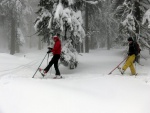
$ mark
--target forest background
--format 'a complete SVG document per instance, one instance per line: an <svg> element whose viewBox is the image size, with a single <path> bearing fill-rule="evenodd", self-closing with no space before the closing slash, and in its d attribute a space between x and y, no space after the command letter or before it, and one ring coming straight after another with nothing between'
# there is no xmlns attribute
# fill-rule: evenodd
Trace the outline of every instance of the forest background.
<svg viewBox="0 0 150 113"><path fill-rule="evenodd" d="M89 50L106 47L109 51L112 48L121 48L127 45L127 37L132 36L140 45L141 49L150 49L149 26L150 19L149 18L150 12L149 8L150 4L149 0L35 0L31 1L25 0L1 0L0 5L0 34L0 52L7 52L13 55L13 54L25 51L32 48L36 48L39 50L43 49L44 47L51 46L52 36L57 34L57 33L61 34L62 43L68 43L67 41L69 40L70 45L80 53L89 53Z"/></svg>

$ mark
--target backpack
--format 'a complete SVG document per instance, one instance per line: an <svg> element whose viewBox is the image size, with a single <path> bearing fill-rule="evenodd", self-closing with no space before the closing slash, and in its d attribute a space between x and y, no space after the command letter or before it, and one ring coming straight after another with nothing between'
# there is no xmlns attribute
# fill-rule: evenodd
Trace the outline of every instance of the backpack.
<svg viewBox="0 0 150 113"><path fill-rule="evenodd" d="M135 61L133 61L139 63L140 57L140 52L141 50L139 44L136 42L134 42L135 55Z"/></svg>
<svg viewBox="0 0 150 113"><path fill-rule="evenodd" d="M136 42L135 43L137 54L140 54L141 49L140 48L139 44Z"/></svg>

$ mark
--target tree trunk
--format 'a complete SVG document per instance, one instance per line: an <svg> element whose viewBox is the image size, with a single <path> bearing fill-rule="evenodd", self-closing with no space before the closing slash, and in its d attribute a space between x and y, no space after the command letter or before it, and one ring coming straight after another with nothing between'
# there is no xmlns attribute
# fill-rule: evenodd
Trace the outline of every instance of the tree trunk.
<svg viewBox="0 0 150 113"><path fill-rule="evenodd" d="M134 13L133 14L136 20L135 23L135 30L136 28L135 32L138 34L140 34L140 25L141 24L137 23L141 21L141 16L140 5L136 0L134 3ZM133 39L134 37L134 41L137 41L137 35L135 33Z"/></svg>
<svg viewBox="0 0 150 113"><path fill-rule="evenodd" d="M19 53L20 51L19 41L20 40L16 39L16 53ZM18 38L17 29L16 27L15 30L15 37Z"/></svg>
<svg viewBox="0 0 150 113"><path fill-rule="evenodd" d="M85 40L85 53L89 53L89 42L88 29L88 4L86 2L86 6L85 17L85 31L86 35Z"/></svg>
<svg viewBox="0 0 150 113"><path fill-rule="evenodd" d="M32 31L31 33L32 27L31 29L32 25L32 22L30 20L29 31L29 36L30 34L29 39L29 48L32 48L32 36L31 38Z"/></svg>
<svg viewBox="0 0 150 113"><path fill-rule="evenodd" d="M66 24L68 23L65 23L65 34L64 39L67 40L67 32L68 28Z"/></svg>
<svg viewBox="0 0 150 113"><path fill-rule="evenodd" d="M39 50L43 49L42 48L42 45L41 36L39 36L38 40L39 38L38 49Z"/></svg>
<svg viewBox="0 0 150 113"><path fill-rule="evenodd" d="M13 11L11 11L11 15L12 13L11 18L11 36L10 49L10 54L13 55L15 54L15 50L16 40L16 34L15 36L16 29L15 31L16 22L13 15Z"/></svg>
<svg viewBox="0 0 150 113"><path fill-rule="evenodd" d="M141 17L140 13L141 13L139 6L140 8L140 4L139 3L135 1L134 4L134 9L135 9L134 13L134 17L135 17L137 21L136 21L135 20L135 25L136 31L135 32L139 34L140 28L140 26L138 25L141 25L136 22L138 21L139 23L141 19Z"/></svg>
<svg viewBox="0 0 150 113"><path fill-rule="evenodd" d="M107 50L110 50L110 36L109 33L110 35L109 31L110 33L109 29L110 31L109 26L109 22L107 18Z"/></svg>
<svg viewBox="0 0 150 113"><path fill-rule="evenodd" d="M19 22L17 22L17 18L15 19L16 21L15 31L16 43L16 52L19 53L20 51L20 39L18 39L19 37L18 36L18 32L17 28L19 28Z"/></svg>

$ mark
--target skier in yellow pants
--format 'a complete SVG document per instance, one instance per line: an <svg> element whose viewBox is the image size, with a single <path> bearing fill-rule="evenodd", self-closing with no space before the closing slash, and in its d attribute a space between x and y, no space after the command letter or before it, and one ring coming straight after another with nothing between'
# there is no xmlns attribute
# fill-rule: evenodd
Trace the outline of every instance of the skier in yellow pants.
<svg viewBox="0 0 150 113"><path fill-rule="evenodd" d="M128 57L124 65L123 65L122 69L120 69L121 74L124 74L125 71L129 66L132 74L132 75L136 75L136 71L134 67L134 64L135 56L137 53L137 51L133 42L133 41L132 37L129 37L128 40L129 44Z"/></svg>
<svg viewBox="0 0 150 113"><path fill-rule="evenodd" d="M125 63L122 68L122 72L125 71L129 66L132 74L132 75L136 75L136 73L133 62L134 62L135 58L135 54L134 54L130 56L129 55Z"/></svg>

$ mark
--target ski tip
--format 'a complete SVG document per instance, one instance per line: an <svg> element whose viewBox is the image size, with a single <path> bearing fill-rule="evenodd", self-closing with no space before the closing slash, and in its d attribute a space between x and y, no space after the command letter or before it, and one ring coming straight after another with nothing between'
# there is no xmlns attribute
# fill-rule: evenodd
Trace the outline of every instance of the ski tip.
<svg viewBox="0 0 150 113"><path fill-rule="evenodd" d="M53 77L53 79L63 79L63 77L61 76L59 77Z"/></svg>
<svg viewBox="0 0 150 113"><path fill-rule="evenodd" d="M42 72L41 74L43 77L44 79L45 76Z"/></svg>

